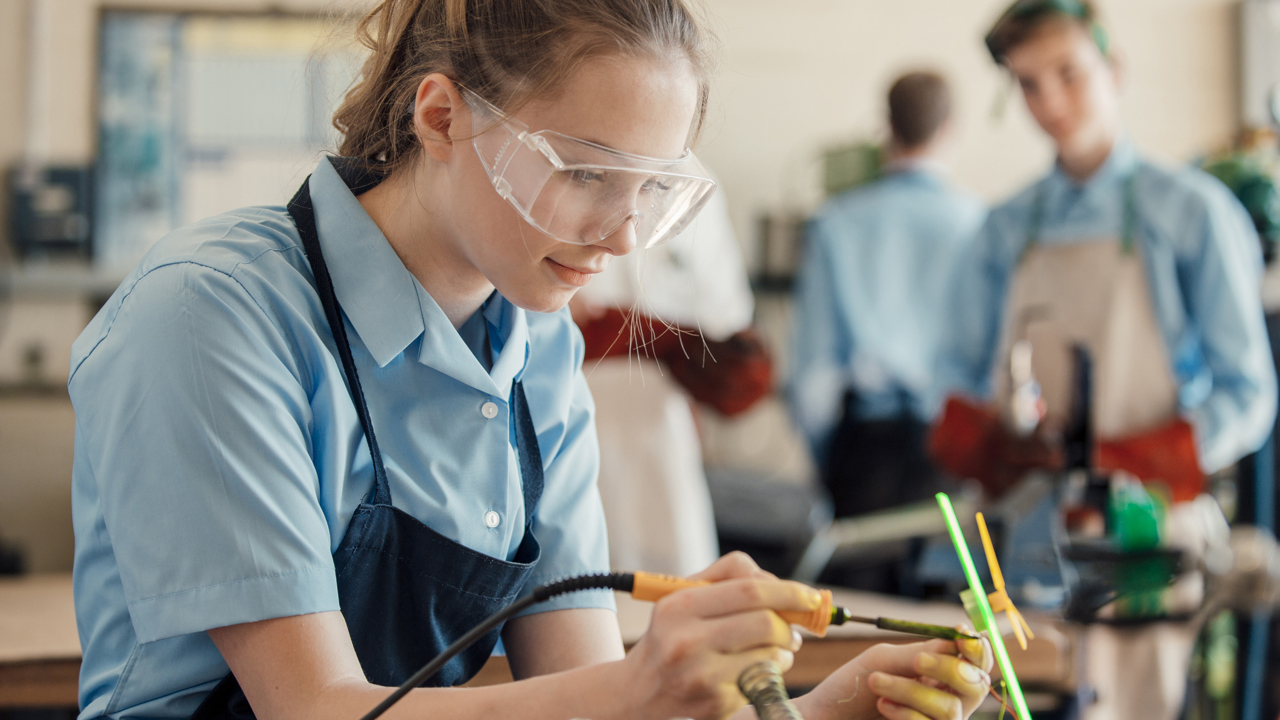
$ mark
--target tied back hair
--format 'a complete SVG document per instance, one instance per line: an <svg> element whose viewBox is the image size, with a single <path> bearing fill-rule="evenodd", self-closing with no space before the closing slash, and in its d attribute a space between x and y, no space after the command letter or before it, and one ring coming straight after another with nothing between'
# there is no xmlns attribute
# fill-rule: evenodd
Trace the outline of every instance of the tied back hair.
<svg viewBox="0 0 1280 720"><path fill-rule="evenodd" d="M413 111L418 85L427 74L440 73L512 114L531 99L552 95L587 58L616 54L687 63L698 82L698 102L692 135L701 129L707 106L710 60L704 31L684 0L382 0L357 26L356 37L370 52L357 82L334 115L333 124L343 135L339 154L379 165L391 173L416 157L421 145L414 128Z"/></svg>

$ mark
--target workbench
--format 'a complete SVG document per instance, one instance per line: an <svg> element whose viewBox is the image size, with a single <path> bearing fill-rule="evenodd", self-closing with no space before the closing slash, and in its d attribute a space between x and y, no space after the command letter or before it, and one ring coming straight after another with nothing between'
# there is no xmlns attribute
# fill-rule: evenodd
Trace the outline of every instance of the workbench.
<svg viewBox="0 0 1280 720"><path fill-rule="evenodd" d="M75 708L81 651L76 630L70 574L0 579L0 708ZM1075 686L1078 644L1071 631L1065 631L1048 618L1027 616L1038 636L1024 652L1008 637L1011 656L1023 685L1031 694L1070 694ZM800 689L813 687L839 666L872 645L882 642L914 642L914 638L862 625L851 624L831 628L826 638L806 637L804 645L796 655L794 666L785 676L789 686ZM950 626L965 620L960 606L941 603L923 603L875 594L835 590L835 602L863 615L897 617ZM652 605L618 596L620 628L627 646L634 644L647 629ZM494 657L468 685L478 687L512 680L505 657Z"/></svg>

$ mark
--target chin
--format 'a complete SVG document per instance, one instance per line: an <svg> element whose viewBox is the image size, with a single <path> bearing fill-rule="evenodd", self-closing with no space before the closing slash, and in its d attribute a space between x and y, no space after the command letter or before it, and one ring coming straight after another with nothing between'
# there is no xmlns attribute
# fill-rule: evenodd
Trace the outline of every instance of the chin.
<svg viewBox="0 0 1280 720"><path fill-rule="evenodd" d="M576 293L576 289L523 289L519 292L513 292L512 294L502 293L505 298L517 306L529 312L554 313L562 310Z"/></svg>

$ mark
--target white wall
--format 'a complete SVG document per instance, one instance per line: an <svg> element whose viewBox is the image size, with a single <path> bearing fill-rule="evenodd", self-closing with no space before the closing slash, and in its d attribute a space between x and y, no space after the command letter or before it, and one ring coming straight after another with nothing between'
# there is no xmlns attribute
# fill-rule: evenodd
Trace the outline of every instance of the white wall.
<svg viewBox="0 0 1280 720"><path fill-rule="evenodd" d="M879 132L884 124L884 94L897 73L917 67L941 68L952 80L958 99L959 142L953 154L954 180L990 200L1002 198L1046 169L1051 153L1014 92L1001 121L991 115L1002 77L987 55L980 39L1008 0L789 0L708 0L710 15L723 43L722 65L715 85L711 120L699 152L721 174L739 232L748 242L754 232L753 217L762 210L809 206L819 198L818 153L824 146ZM1218 0L1102 0L1104 19L1127 69L1124 109L1130 130L1140 146L1163 160L1180 162L1229 142L1236 124L1235 3Z"/></svg>
<svg viewBox="0 0 1280 720"><path fill-rule="evenodd" d="M698 151L721 176L739 234L751 253L756 215L763 211L806 207L817 201L818 150L880 129L884 91L896 72L923 65L939 66L949 74L958 92L961 141L954 154L955 180L990 199L1000 198L1045 169L1050 153L1014 97L1002 123L989 117L1000 77L983 52L980 37L1006 0L704 0L722 49L709 126ZM1102 7L1116 47L1129 59L1125 111L1139 145L1162 159L1179 162L1228 142L1236 124L1234 4L1223 0L1107 0ZM95 0L0 0L0 165L25 155L51 162L84 162L92 159L95 139L94 106L98 11L112 3ZM0 400L0 531L25 543L36 571L70 567L69 481L72 423L66 400ZM13 310L6 340L37 341L41 332L49 333L47 356L64 362L69 324L84 322L75 303L26 301ZM365 4L363 0L147 0L146 6L221 10L278 8L338 12ZM141 4L125 0L115 5L134 8Z"/></svg>

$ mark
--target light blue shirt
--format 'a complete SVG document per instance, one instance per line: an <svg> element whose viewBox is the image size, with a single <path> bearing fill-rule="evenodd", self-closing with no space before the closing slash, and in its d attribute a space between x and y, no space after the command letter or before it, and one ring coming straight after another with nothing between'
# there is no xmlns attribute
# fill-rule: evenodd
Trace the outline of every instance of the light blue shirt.
<svg viewBox="0 0 1280 720"><path fill-rule="evenodd" d="M851 388L858 394L857 417L869 420L888 418L909 411L921 419L931 419L936 403L931 397L936 350L947 315L945 288L960 255L968 248L986 215L982 202L954 188L928 167L913 167L835 197L818 211L807 228L805 256L798 280L788 394L794 418L818 454L838 420L844 391Z"/></svg>
<svg viewBox="0 0 1280 720"><path fill-rule="evenodd" d="M370 455L295 226L280 206L241 209L177 230L156 244L74 343L69 389L77 419L73 484L76 609L84 660L80 680L81 717L187 717L228 668L204 630L232 624L339 609L332 556L356 507L374 484ZM523 538L524 510L510 401L514 381L523 380L545 468L545 491L532 524L543 551L529 587L568 575L608 570L606 532L596 483L598 457L593 404L581 370L583 342L568 313L530 314L495 294L482 310L493 357L489 372L402 262L326 159L317 166L310 183L320 241L345 315L352 350L382 450L394 503L443 535L493 557L511 559ZM613 608L610 592L569 594L537 607L536 611L584 607ZM487 419L481 409L496 404L497 416ZM499 514L496 528L485 522L489 511Z"/></svg>
<svg viewBox="0 0 1280 720"><path fill-rule="evenodd" d="M955 283L938 374L941 392L961 392L988 398L1008 284L1028 237L1036 194L1043 192L1043 218L1038 241L1049 245L1120 236L1124 218L1125 180L1133 173L1135 209L1134 241L1140 246L1156 314L1180 388L1181 411L1195 429L1202 468L1214 472L1258 448L1272 429L1276 413L1276 379L1260 301L1261 255L1256 231L1242 206L1221 182L1194 168L1166 169L1140 158L1127 138L1119 142L1106 163L1085 183L1075 183L1058 168L992 212Z"/></svg>

